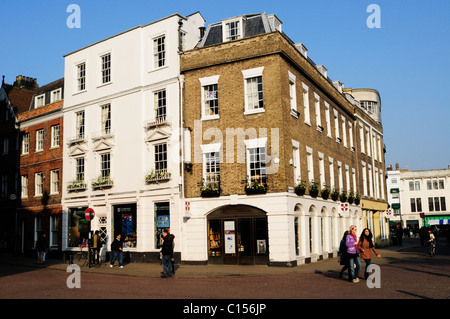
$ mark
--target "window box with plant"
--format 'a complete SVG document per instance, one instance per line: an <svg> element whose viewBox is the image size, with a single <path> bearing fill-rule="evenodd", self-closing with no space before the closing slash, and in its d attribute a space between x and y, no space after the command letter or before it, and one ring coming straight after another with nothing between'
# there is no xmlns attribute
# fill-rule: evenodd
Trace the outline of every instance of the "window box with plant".
<svg viewBox="0 0 450 319"><path fill-rule="evenodd" d="M161 170L152 171L150 174L146 175L145 179L146 183L161 182L167 181L171 179L171 173L169 172L165 169L159 169Z"/></svg>
<svg viewBox="0 0 450 319"><path fill-rule="evenodd" d="M339 200L343 203L346 202L348 197L346 192L344 189L339 196Z"/></svg>
<svg viewBox="0 0 450 319"><path fill-rule="evenodd" d="M266 178L257 176L256 178L253 178L253 176L245 187L245 191L247 195L260 194L266 194L268 189L267 183L266 182Z"/></svg>
<svg viewBox="0 0 450 319"><path fill-rule="evenodd" d="M72 191L86 190L87 186L86 183L82 180L75 180L68 183L67 188L69 192Z"/></svg>
<svg viewBox="0 0 450 319"><path fill-rule="evenodd" d="M330 190L327 186L323 186L325 187L321 189L321 197L325 200L327 200L329 198L330 194Z"/></svg>
<svg viewBox="0 0 450 319"><path fill-rule="evenodd" d="M331 193L331 198L333 201L337 201L339 198L339 192L335 187Z"/></svg>
<svg viewBox="0 0 450 319"><path fill-rule="evenodd" d="M360 203L360 195L357 193L355 196L355 201L354 199L355 205L359 205Z"/></svg>
<svg viewBox="0 0 450 319"><path fill-rule="evenodd" d="M303 196L305 194L306 190L306 185L302 182L299 183L299 184L295 186L294 191L298 196Z"/></svg>
<svg viewBox="0 0 450 319"><path fill-rule="evenodd" d="M112 187L113 185L113 180L109 177L111 176L102 177L104 176L99 176L96 180L91 182L92 187L96 189L101 188Z"/></svg>
<svg viewBox="0 0 450 319"><path fill-rule="evenodd" d="M349 204L353 204L355 200L355 196L353 191L350 191L350 192L348 196L347 200Z"/></svg>
<svg viewBox="0 0 450 319"><path fill-rule="evenodd" d="M309 185L309 195L314 198L316 198L317 197L319 192L318 183L311 181Z"/></svg>

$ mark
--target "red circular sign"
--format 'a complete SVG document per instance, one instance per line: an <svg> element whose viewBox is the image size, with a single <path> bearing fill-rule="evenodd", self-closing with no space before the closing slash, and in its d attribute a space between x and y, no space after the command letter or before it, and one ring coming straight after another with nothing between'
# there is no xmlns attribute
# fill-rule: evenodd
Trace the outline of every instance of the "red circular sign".
<svg viewBox="0 0 450 319"><path fill-rule="evenodd" d="M87 208L85 212L85 218L88 220L92 220L94 218L95 214L94 210L91 208Z"/></svg>

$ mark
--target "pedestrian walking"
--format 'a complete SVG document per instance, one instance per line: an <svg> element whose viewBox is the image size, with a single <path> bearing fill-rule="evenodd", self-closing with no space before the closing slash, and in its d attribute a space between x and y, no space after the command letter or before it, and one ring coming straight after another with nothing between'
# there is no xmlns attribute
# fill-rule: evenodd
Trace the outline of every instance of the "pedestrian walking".
<svg viewBox="0 0 450 319"><path fill-rule="evenodd" d="M372 257L372 250L378 258L381 258L381 256L376 250L373 243L373 237L371 232L370 229L366 228L362 231L360 238L359 239L358 245L360 252L360 259L362 259L365 261L365 265L364 278L367 279L369 274L368 273L368 267L370 266Z"/></svg>
<svg viewBox="0 0 450 319"><path fill-rule="evenodd" d="M36 248L38 255L38 264L45 264L45 259L48 248L48 244L45 233L43 233L36 242Z"/></svg>
<svg viewBox="0 0 450 319"><path fill-rule="evenodd" d="M347 249L346 244L346 236L347 236L349 232L347 231L345 231L342 239L341 239L338 253L339 255L339 264L343 266L340 272L339 273L339 278L342 278L344 271L348 269L348 259L346 253Z"/></svg>
<svg viewBox="0 0 450 319"><path fill-rule="evenodd" d="M174 275L173 271L172 262L171 260L173 256L173 239L171 235L169 233L167 229L163 229L163 236L162 240L163 240L161 252L162 254L162 258L163 274L160 276L163 278L171 277Z"/></svg>
<svg viewBox="0 0 450 319"><path fill-rule="evenodd" d="M123 268L123 244L121 240L121 236L122 235L118 234L111 245L112 258L110 264L110 268L114 267L114 262L115 264L116 259L118 259L118 262L119 268Z"/></svg>
<svg viewBox="0 0 450 319"><path fill-rule="evenodd" d="M358 243L356 233L356 226L352 225L350 228L349 233L346 237L346 242L348 262L349 272L349 281L352 281L354 283L358 283L359 281L358 275L361 267L361 264L359 256Z"/></svg>

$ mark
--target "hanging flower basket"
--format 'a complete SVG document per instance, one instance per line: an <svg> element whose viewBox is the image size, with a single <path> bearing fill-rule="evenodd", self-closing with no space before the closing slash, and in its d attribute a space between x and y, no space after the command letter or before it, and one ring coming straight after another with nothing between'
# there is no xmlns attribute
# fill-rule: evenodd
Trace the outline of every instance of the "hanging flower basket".
<svg viewBox="0 0 450 319"><path fill-rule="evenodd" d="M335 188L331 194L331 198L333 201L337 201L339 198L339 193Z"/></svg>
<svg viewBox="0 0 450 319"><path fill-rule="evenodd" d="M346 191L342 191L342 192L339 196L340 201L344 203L345 202L347 201L347 195Z"/></svg>
<svg viewBox="0 0 450 319"><path fill-rule="evenodd" d="M355 196L353 192L350 192L348 197L347 200L349 204L353 204L353 203L355 200Z"/></svg>
<svg viewBox="0 0 450 319"><path fill-rule="evenodd" d="M329 189L325 187L325 189L324 187L321 191L321 197L325 200L327 200L328 199L330 195L330 191Z"/></svg>
<svg viewBox="0 0 450 319"><path fill-rule="evenodd" d="M303 183L299 183L296 187L295 185L294 191L298 196L302 196L304 195L306 191L306 187Z"/></svg>
<svg viewBox="0 0 450 319"><path fill-rule="evenodd" d="M358 205L360 204L360 195L358 194L356 194L355 199L355 204Z"/></svg>
<svg viewBox="0 0 450 319"><path fill-rule="evenodd" d="M316 198L318 196L319 190L317 185L318 184L313 181L311 181L309 187L309 195L314 198Z"/></svg>

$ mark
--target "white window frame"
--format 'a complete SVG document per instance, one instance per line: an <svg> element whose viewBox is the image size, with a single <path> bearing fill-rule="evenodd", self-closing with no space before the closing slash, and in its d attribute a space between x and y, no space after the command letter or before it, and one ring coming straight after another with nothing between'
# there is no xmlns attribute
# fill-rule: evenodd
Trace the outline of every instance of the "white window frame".
<svg viewBox="0 0 450 319"><path fill-rule="evenodd" d="M220 170L220 164L222 161L222 143L210 143L212 144L201 145L203 156L202 170L203 184L204 186L209 187L209 185L216 183L220 184L220 177L221 179ZM214 180L212 181L208 178L207 173L208 166L207 157L208 154L214 154L215 162L216 166L214 167L215 171L211 173L214 177Z"/></svg>
<svg viewBox="0 0 450 319"><path fill-rule="evenodd" d="M30 133L24 133L22 136L22 155L29 154L29 146Z"/></svg>
<svg viewBox="0 0 450 319"><path fill-rule="evenodd" d="M222 21L222 38L224 42L232 41L243 37L243 32L244 28L243 27L244 21L242 17L238 17L240 18L235 18L229 19ZM232 23L238 23L238 26L234 29L238 31L236 35L231 35L230 32L230 28Z"/></svg>
<svg viewBox="0 0 450 319"><path fill-rule="evenodd" d="M218 92L219 88L218 86L218 82L220 75L215 75L213 76L205 77L199 79L201 86L201 109L202 115L201 119L204 120L208 120L217 119L219 118L220 110L220 106L218 98ZM215 98L216 100L217 98L218 108L218 113L216 114L207 114L206 109L208 103L207 102L214 99L207 99L205 91L205 87L209 86L213 86L211 85L217 85L217 94Z"/></svg>
<svg viewBox="0 0 450 319"><path fill-rule="evenodd" d="M86 160L84 156L80 156L82 157L78 157L74 158L74 172L75 180L78 182L85 182L86 178ZM82 167L82 171L78 169ZM81 163L82 160L82 165L80 165ZM81 177L83 178L78 178Z"/></svg>
<svg viewBox="0 0 450 319"><path fill-rule="evenodd" d="M109 52L105 52L100 55L99 58L99 71L100 69L99 76L99 80L100 86L105 85L112 83L112 54L109 50ZM104 60L108 57L108 61Z"/></svg>
<svg viewBox="0 0 450 319"><path fill-rule="evenodd" d="M310 183L314 181L314 172L313 151L311 147L306 146L307 161L308 179Z"/></svg>
<svg viewBox="0 0 450 319"><path fill-rule="evenodd" d="M298 118L297 102L296 85L296 76L292 73L289 71L288 70L289 82L289 88L291 115L297 118Z"/></svg>
<svg viewBox="0 0 450 319"><path fill-rule="evenodd" d="M50 93L51 95L50 97L51 103L62 100L62 90L63 89L59 88L54 90Z"/></svg>
<svg viewBox="0 0 450 319"><path fill-rule="evenodd" d="M44 129L38 129L40 130L36 130L36 147L35 151L38 152L40 152L44 150Z"/></svg>
<svg viewBox="0 0 450 319"><path fill-rule="evenodd" d="M267 173L267 138L260 138L256 139L252 139L246 140L244 142L246 146L246 162L247 172L248 182L250 185L251 181L250 156L250 149L263 148L264 150L264 157L266 161L260 163L264 163L264 167L259 170L264 171L264 172L262 176L260 177L264 177L267 179L268 174Z"/></svg>
<svg viewBox="0 0 450 319"><path fill-rule="evenodd" d="M51 148L56 148L60 146L60 124L56 124L51 127Z"/></svg>
<svg viewBox="0 0 450 319"><path fill-rule="evenodd" d="M79 62L81 63L77 63L75 68L76 76L76 92L82 92L86 91L86 62Z"/></svg>
<svg viewBox="0 0 450 319"><path fill-rule="evenodd" d="M335 136L336 142L340 144L341 143L340 141L339 128L339 124L338 111L335 109L333 109L334 122L335 128Z"/></svg>
<svg viewBox="0 0 450 319"><path fill-rule="evenodd" d="M35 108L39 108L44 106L45 104L45 94L42 94L35 97Z"/></svg>
<svg viewBox="0 0 450 319"><path fill-rule="evenodd" d="M335 182L334 165L334 159L332 157L328 157L329 162L329 166L330 182L330 187L332 191L335 187Z"/></svg>
<svg viewBox="0 0 450 319"><path fill-rule="evenodd" d="M294 185L300 184L301 180L301 176L300 157L300 144L298 141L292 140L293 153L293 157L292 162L294 174Z"/></svg>
<svg viewBox="0 0 450 319"><path fill-rule="evenodd" d="M84 139L85 135L85 112L83 109L82 111L76 112L75 115L75 129L76 133L75 134L77 139Z"/></svg>
<svg viewBox="0 0 450 319"><path fill-rule="evenodd" d="M305 119L304 120L305 124L311 126L310 120L310 116L309 97L309 87L304 83L302 83L303 93L302 91L303 97L304 115Z"/></svg>
<svg viewBox="0 0 450 319"><path fill-rule="evenodd" d="M364 128L363 124L360 124L360 141L361 153L365 154L366 153L365 150L365 141Z"/></svg>
<svg viewBox="0 0 450 319"><path fill-rule="evenodd" d="M320 152L318 152L319 164L320 185L320 188L323 188L326 184L326 178L324 162L324 154Z"/></svg>
<svg viewBox="0 0 450 319"><path fill-rule="evenodd" d="M328 102L324 101L325 111L326 120L327 128L327 136L330 138L332 138L331 126L330 111L330 106Z"/></svg>
<svg viewBox="0 0 450 319"><path fill-rule="evenodd" d="M22 175L21 178L21 198L27 198L28 196L28 175Z"/></svg>
<svg viewBox="0 0 450 319"><path fill-rule="evenodd" d="M111 105L112 104L108 103L100 106L101 124L101 134L103 135L107 135L111 133L112 126L111 119Z"/></svg>
<svg viewBox="0 0 450 319"><path fill-rule="evenodd" d="M152 38L152 42L151 40L152 46L152 67L153 69L157 69L165 67L167 64L167 49L166 36L165 34L161 34ZM162 41L161 43L158 41Z"/></svg>
<svg viewBox="0 0 450 319"><path fill-rule="evenodd" d="M42 196L43 194L43 172L37 172L39 173L35 173L35 197Z"/></svg>
<svg viewBox="0 0 450 319"><path fill-rule="evenodd" d="M317 129L319 132L323 132L323 129L321 121L320 106L320 97L315 91L314 93L314 101L315 107L316 125Z"/></svg>
<svg viewBox="0 0 450 319"><path fill-rule="evenodd" d="M343 136L342 134L343 146L346 148L348 148L347 135L346 123L346 119L345 116L341 115L342 129Z"/></svg>
<svg viewBox="0 0 450 319"><path fill-rule="evenodd" d="M51 170L50 173L50 194L58 194L59 192L59 170L57 169L55 170Z"/></svg>
<svg viewBox="0 0 450 319"><path fill-rule="evenodd" d="M242 70L242 72L244 80L244 84L245 106L245 110L244 115L246 115L265 112L264 97L263 73L264 67L258 67L252 69ZM249 92L248 81L259 77L261 77L262 83L263 89L262 87L263 101L263 107L250 108L249 96ZM251 92L251 95L256 94L253 92ZM255 93L258 94L259 90ZM258 100L259 102L259 98L258 96Z"/></svg>

